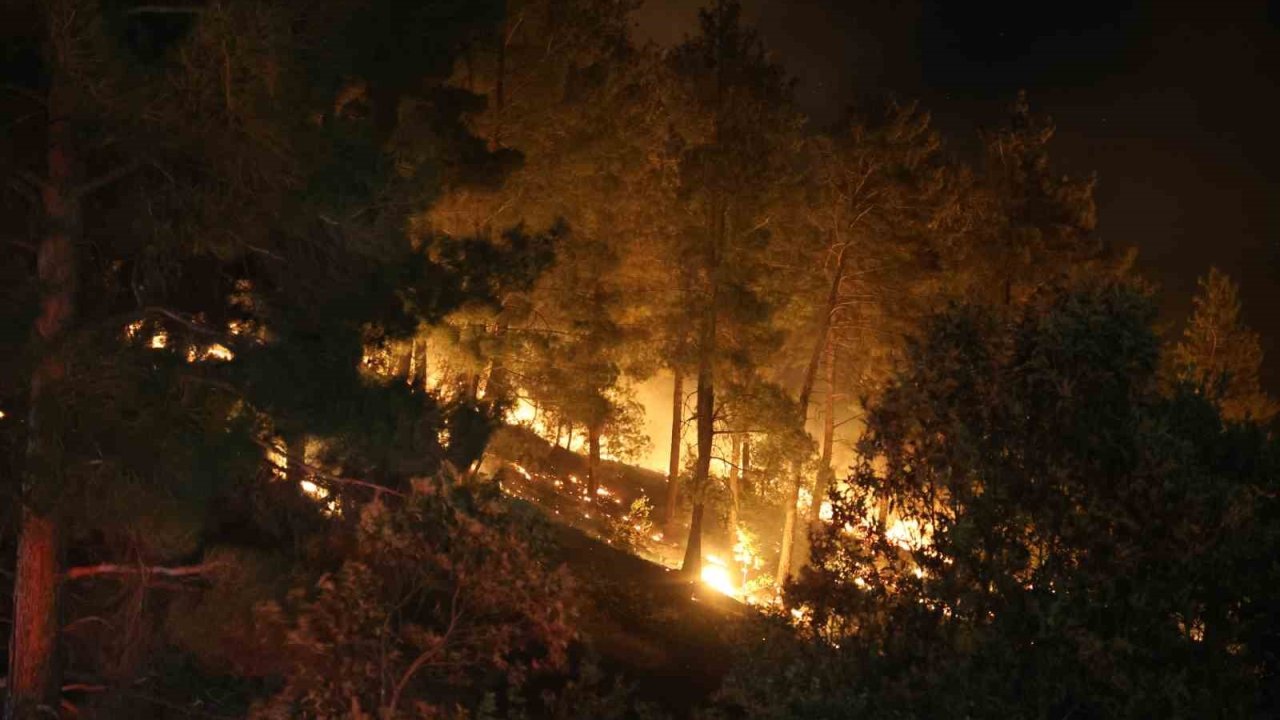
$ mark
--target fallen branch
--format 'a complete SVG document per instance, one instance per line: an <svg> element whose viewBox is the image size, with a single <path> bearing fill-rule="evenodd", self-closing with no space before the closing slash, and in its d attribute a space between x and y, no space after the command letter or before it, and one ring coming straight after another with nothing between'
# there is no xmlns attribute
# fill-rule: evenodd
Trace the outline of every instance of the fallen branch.
<svg viewBox="0 0 1280 720"><path fill-rule="evenodd" d="M89 566L81 566L69 568L64 575L69 580L108 575L156 575L166 577L186 577L202 575L226 565L221 562L212 562L198 565L173 567L114 564L106 563Z"/></svg>
<svg viewBox="0 0 1280 720"><path fill-rule="evenodd" d="M291 463L307 472L312 479L319 480L320 484L347 485L367 488L373 490L377 493L386 493L395 497L406 498L406 494L387 487L366 481L352 478L345 478L331 475L316 467L307 463L295 455L290 455L285 449L261 440L253 441L264 449L277 453Z"/></svg>
<svg viewBox="0 0 1280 720"><path fill-rule="evenodd" d="M243 344L243 338L234 334L208 326L189 316L163 307L150 306L142 309L142 313L159 315L178 323L197 333L216 338L229 346Z"/></svg>

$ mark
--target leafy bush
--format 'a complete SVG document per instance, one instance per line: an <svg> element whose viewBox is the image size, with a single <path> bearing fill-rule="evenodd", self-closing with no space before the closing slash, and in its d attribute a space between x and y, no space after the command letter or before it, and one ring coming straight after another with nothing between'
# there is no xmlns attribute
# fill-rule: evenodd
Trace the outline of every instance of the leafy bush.
<svg viewBox="0 0 1280 720"><path fill-rule="evenodd" d="M293 591L285 604L262 607L262 623L287 625L292 664L281 691L255 709L254 718L462 717L479 708L487 694L515 695L535 673L563 669L573 637L570 580L564 569L546 569L527 517L516 514L491 485L418 480L413 495L403 503L373 502L362 510L353 548L337 571L324 576L312 587Z"/></svg>

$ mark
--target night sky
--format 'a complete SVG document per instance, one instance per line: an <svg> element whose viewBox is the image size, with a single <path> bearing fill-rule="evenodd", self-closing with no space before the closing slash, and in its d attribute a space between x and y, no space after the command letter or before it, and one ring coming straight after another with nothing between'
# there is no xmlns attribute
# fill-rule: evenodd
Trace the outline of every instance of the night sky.
<svg viewBox="0 0 1280 720"><path fill-rule="evenodd" d="M1267 385L1276 392L1280 383L1280 0L1162 1L1131 3L1084 0L1068 3L1016 1L964 2L957 0L746 0L747 17L759 27L768 46L799 80L798 101L817 123L829 123L858 98L887 94L922 100L957 153L972 156L978 128L997 125L1018 88L1028 89L1034 110L1052 114L1059 129L1054 154L1064 171L1099 174L1100 234L1110 242L1138 247L1140 268L1161 286L1166 320L1181 323L1198 276L1215 264L1241 283L1246 321L1263 334ZM694 29L700 0L648 0L638 17L641 36L663 44L675 43Z"/></svg>

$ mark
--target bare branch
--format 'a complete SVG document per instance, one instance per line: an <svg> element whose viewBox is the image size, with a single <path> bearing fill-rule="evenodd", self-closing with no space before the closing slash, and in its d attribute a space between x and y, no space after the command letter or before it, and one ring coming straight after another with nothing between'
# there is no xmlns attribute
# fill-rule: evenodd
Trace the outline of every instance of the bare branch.
<svg viewBox="0 0 1280 720"><path fill-rule="evenodd" d="M221 562L212 562L198 565L173 567L112 564L108 563L89 566L80 566L68 568L66 572L66 579L71 580L89 577L123 575L156 575L166 577L187 577L203 575L226 565Z"/></svg>
<svg viewBox="0 0 1280 720"><path fill-rule="evenodd" d="M135 160L120 166L76 188L73 192L77 197L84 197L136 171L148 163L141 160Z"/></svg>
<svg viewBox="0 0 1280 720"><path fill-rule="evenodd" d="M277 453L286 458L288 462L294 463L322 484L343 485L362 487L373 490L377 493L384 493L401 498L408 497L403 493L387 487L359 479L338 477L325 472L318 468L305 462L295 454L291 455L285 449L264 441L255 440L254 443L267 450Z"/></svg>
<svg viewBox="0 0 1280 720"><path fill-rule="evenodd" d="M158 14L201 14L206 10L203 6L164 5L143 5L131 8L125 12L126 15Z"/></svg>

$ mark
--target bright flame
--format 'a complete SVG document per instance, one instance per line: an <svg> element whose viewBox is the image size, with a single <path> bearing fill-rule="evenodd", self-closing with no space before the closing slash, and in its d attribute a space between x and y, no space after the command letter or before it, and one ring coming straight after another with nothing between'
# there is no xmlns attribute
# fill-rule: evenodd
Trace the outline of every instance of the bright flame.
<svg viewBox="0 0 1280 720"><path fill-rule="evenodd" d="M824 500L819 507L819 519L824 522L830 522L833 517L833 509L830 501Z"/></svg>
<svg viewBox="0 0 1280 720"><path fill-rule="evenodd" d="M167 333L163 331L159 331L151 337L150 343L150 347L154 349L161 349L166 347L168 341L168 337Z"/></svg>
<svg viewBox="0 0 1280 720"><path fill-rule="evenodd" d="M329 494L327 490L308 480L302 480L300 483L301 488L305 494L318 500L326 498Z"/></svg>
<svg viewBox="0 0 1280 720"><path fill-rule="evenodd" d="M802 514L807 512L808 508L812 505L813 498L811 490L806 487L801 487L798 494L797 507L798 511Z"/></svg>
<svg viewBox="0 0 1280 720"><path fill-rule="evenodd" d="M702 582L712 589L722 594L730 596L735 594L736 590L729 573L728 569L720 565L709 562L703 565L700 577Z"/></svg>
<svg viewBox="0 0 1280 720"><path fill-rule="evenodd" d="M231 350L220 344L216 343L204 349L203 358L212 358L225 361L229 361L235 357Z"/></svg>
<svg viewBox="0 0 1280 720"><path fill-rule="evenodd" d="M535 406L527 400L523 399L519 399L514 407L508 412L507 419L509 423L525 425L533 424L537 416L537 410Z"/></svg>
<svg viewBox="0 0 1280 720"><path fill-rule="evenodd" d="M919 521L912 519L899 519L885 531L885 538L902 548L909 550L918 548L927 543Z"/></svg>

